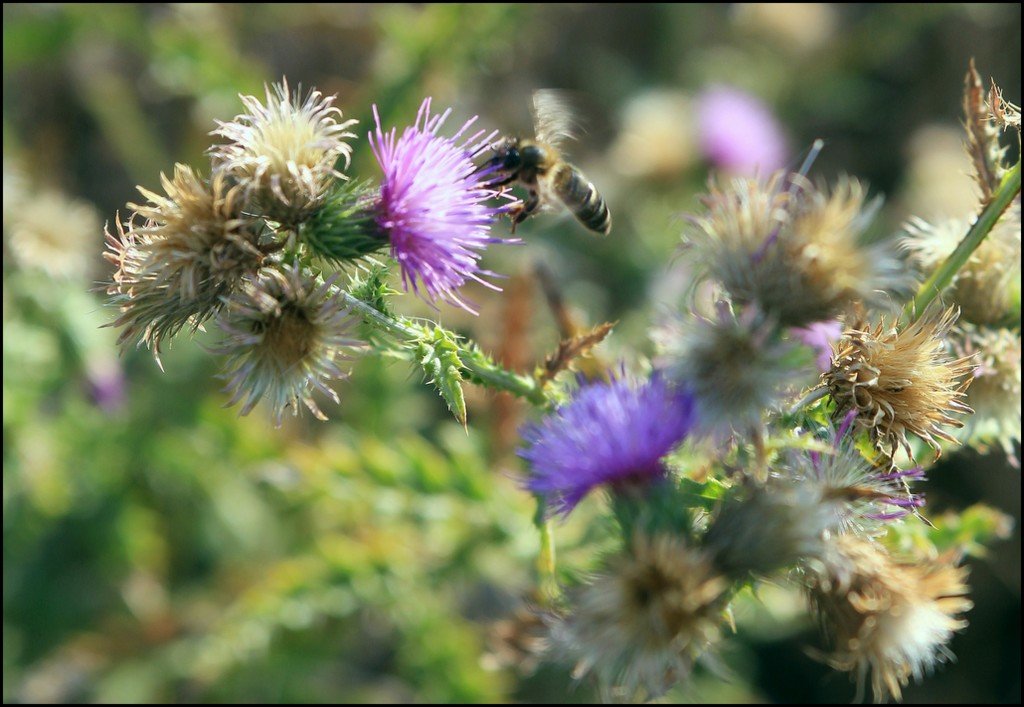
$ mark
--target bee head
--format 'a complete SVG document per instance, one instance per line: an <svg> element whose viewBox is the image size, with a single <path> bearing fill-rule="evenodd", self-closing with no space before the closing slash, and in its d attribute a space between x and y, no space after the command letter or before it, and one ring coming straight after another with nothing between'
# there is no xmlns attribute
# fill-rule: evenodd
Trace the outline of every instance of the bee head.
<svg viewBox="0 0 1024 707"><path fill-rule="evenodd" d="M517 170L522 164L522 158L519 147L519 142L518 138L512 137L507 137L502 140L493 146L494 157L489 161L496 169L504 171L510 171Z"/></svg>
<svg viewBox="0 0 1024 707"><path fill-rule="evenodd" d="M522 165L522 159L519 148L519 139L512 137L507 137L491 146L492 156L477 167L477 172L504 174L514 173L519 170Z"/></svg>

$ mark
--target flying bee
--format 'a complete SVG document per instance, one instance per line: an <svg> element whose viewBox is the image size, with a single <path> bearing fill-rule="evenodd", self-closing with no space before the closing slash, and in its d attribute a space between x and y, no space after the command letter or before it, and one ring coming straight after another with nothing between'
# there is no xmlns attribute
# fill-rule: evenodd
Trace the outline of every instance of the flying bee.
<svg viewBox="0 0 1024 707"><path fill-rule="evenodd" d="M503 187L517 182L529 191L527 199L510 210L513 234L516 226L545 206L561 201L584 227L598 234L607 235L611 228L611 218L607 204L594 186L579 169L564 160L560 151L561 144L571 136L571 114L557 93L549 90L534 91L532 107L535 137L531 139L518 137L506 137L492 147L494 156L480 167L492 170L494 178L488 185L492 187Z"/></svg>

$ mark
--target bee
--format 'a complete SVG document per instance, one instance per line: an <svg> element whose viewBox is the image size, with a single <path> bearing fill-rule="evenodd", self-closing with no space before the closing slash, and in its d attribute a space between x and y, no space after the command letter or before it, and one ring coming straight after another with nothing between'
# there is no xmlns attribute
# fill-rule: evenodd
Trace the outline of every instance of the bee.
<svg viewBox="0 0 1024 707"><path fill-rule="evenodd" d="M548 90L540 90L533 93L532 111L535 138L506 137L492 147L494 155L480 167L491 170L495 177L489 184L492 188L504 187L517 182L529 191L526 201L510 209L513 233L518 225L543 207L559 202L565 205L585 228L598 234L607 235L611 228L611 217L607 204L595 187L578 168L564 160L560 151L561 144L571 137L571 114L558 93Z"/></svg>

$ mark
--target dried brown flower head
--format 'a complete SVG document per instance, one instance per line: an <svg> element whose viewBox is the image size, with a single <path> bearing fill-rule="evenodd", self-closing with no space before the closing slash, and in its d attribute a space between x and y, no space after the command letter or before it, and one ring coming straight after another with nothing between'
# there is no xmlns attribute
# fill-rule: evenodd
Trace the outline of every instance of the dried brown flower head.
<svg viewBox="0 0 1024 707"><path fill-rule="evenodd" d="M944 297L960 307L962 320L977 324L998 324L1019 317L1021 297L1021 205L1019 197L1006 211L985 239L958 272ZM907 226L900 246L910 252L911 258L924 274L929 275L947 259L967 233L970 223L968 219L949 219L933 224L915 218Z"/></svg>
<svg viewBox="0 0 1024 707"><path fill-rule="evenodd" d="M971 356L974 364L973 381L967 392L966 402L975 410L960 436L963 441L983 451L991 444L997 444L1004 450L1012 464L1019 465L1014 446L1021 441L1021 338L1019 332L1007 329L994 329L966 326L953 341L953 350L957 355Z"/></svg>
<svg viewBox="0 0 1024 707"><path fill-rule="evenodd" d="M769 180L733 179L725 186L712 182L704 202L706 213L694 219L685 239L702 271L722 285L736 303L754 303L784 326L801 326L835 317L856 301L872 306L888 306L891 294L906 291L910 283L901 264L887 246L865 246L860 240L876 209L874 204L866 204L866 190L858 181L843 178L830 193L794 174L791 188L784 173L777 173Z"/></svg>
<svg viewBox="0 0 1024 707"><path fill-rule="evenodd" d="M829 557L806 574L808 595L813 609L825 634L830 638L832 651L826 658L833 668L854 673L862 687L869 671L875 700L882 703L888 696L898 700L911 677L918 679L952 655L946 645L954 633L966 627L967 622L960 617L972 607L966 584L967 569L944 560L918 564L896 561L881 545L850 535L834 538Z"/></svg>
<svg viewBox="0 0 1024 707"><path fill-rule="evenodd" d="M113 325L124 328L119 338L119 344L137 340L152 349L159 359L160 344L187 326L193 331L221 308L222 298L230 294L247 274L256 273L265 256L255 222L243 215L243 195L238 187L230 188L224 175L216 173L208 184L188 166L177 164L172 179L160 175L166 197L139 187L140 193L150 201L142 205L128 204L145 223L141 226L135 225L134 218L125 224L116 223L117 235L106 231L108 250L104 257L117 267L107 291L122 312Z"/></svg>
<svg viewBox="0 0 1024 707"><path fill-rule="evenodd" d="M972 366L968 358L953 359L947 352L945 337L957 318L957 309L951 308L939 313L934 309L908 325L890 328L882 321L874 327L856 326L846 331L842 339L834 346L831 369L822 375L822 382L837 405L836 418L843 418L851 409L857 412L856 425L869 430L877 447L891 458L900 447L912 456L907 434L914 434L924 441L939 455L941 451L938 440L957 441L944 427L963 427L963 422L953 416L973 412L964 400Z"/></svg>
<svg viewBox="0 0 1024 707"><path fill-rule="evenodd" d="M493 622L488 628L486 638L488 649L483 658L485 666L495 669L512 668L522 675L529 675L535 672L543 655L549 647L548 634L548 624L554 615L534 606L520 605L510 617Z"/></svg>
<svg viewBox="0 0 1024 707"><path fill-rule="evenodd" d="M296 265L283 271L267 269L257 278L252 278L228 300L224 311L216 322L227 336L213 351L228 357L224 377L232 394L231 405L243 400L241 415L248 414L261 399L266 397L272 409L276 424L280 425L285 411L289 409L297 416L300 400L318 419L327 420L313 399L313 390L319 390L337 404L339 396L326 384L331 380L346 377L338 365L348 358L348 353L363 344L349 336L354 320L337 292L332 292L332 282L319 283Z"/></svg>
<svg viewBox="0 0 1024 707"><path fill-rule="evenodd" d="M693 393L699 401L701 426L709 431L722 432L730 429L746 432L758 425L765 410L776 403L785 385L792 382L804 363L797 347L781 339L775 326L753 307L736 314L728 303L719 302L714 320L692 315L673 322L654 333L662 355L661 363L670 377Z"/></svg>
<svg viewBox="0 0 1024 707"><path fill-rule="evenodd" d="M47 189L38 193L25 192L8 208L7 186L5 181L5 198L4 225L9 234L8 246L20 266L41 270L54 279L68 279L85 276L94 255L101 221L94 207L86 202L72 199L60 192ZM15 193L19 186L11 185L11 191Z"/></svg>
<svg viewBox="0 0 1024 707"><path fill-rule="evenodd" d="M716 572L709 555L689 547L682 537L665 534L650 536L638 532L627 551L612 560L605 572L581 592L570 614L553 627L552 640L555 648L562 650L576 661L575 675L579 677L592 672L607 695L630 698L641 694L649 698L656 697L689 674L694 661L717 638L728 582Z"/></svg>

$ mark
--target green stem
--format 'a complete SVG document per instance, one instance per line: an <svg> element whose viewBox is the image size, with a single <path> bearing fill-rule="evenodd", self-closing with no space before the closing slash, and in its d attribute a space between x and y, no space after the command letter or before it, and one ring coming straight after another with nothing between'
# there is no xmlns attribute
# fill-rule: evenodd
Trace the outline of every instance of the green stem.
<svg viewBox="0 0 1024 707"><path fill-rule="evenodd" d="M561 592L556 573L556 551L552 520L547 517L547 504L542 496L536 495L537 506L533 521L539 533L540 546L536 564L536 568L538 576L538 600L545 608L551 608L557 605Z"/></svg>
<svg viewBox="0 0 1024 707"><path fill-rule="evenodd" d="M540 407L546 407L551 403L541 384L533 378L517 374L502 367L473 347L460 347L459 357L470 380L486 387L504 391L523 398ZM345 302L351 309L359 314L367 324L401 341L412 342L420 339L422 335L421 331L383 313L369 304L343 291L342 296Z"/></svg>
<svg viewBox="0 0 1024 707"><path fill-rule="evenodd" d="M922 314L939 293L952 282L954 277L984 240L1021 189L1021 166L1020 161L1007 173L996 191L966 235L953 252L939 268L923 283L914 299L905 307L902 317L903 323L909 323Z"/></svg>

